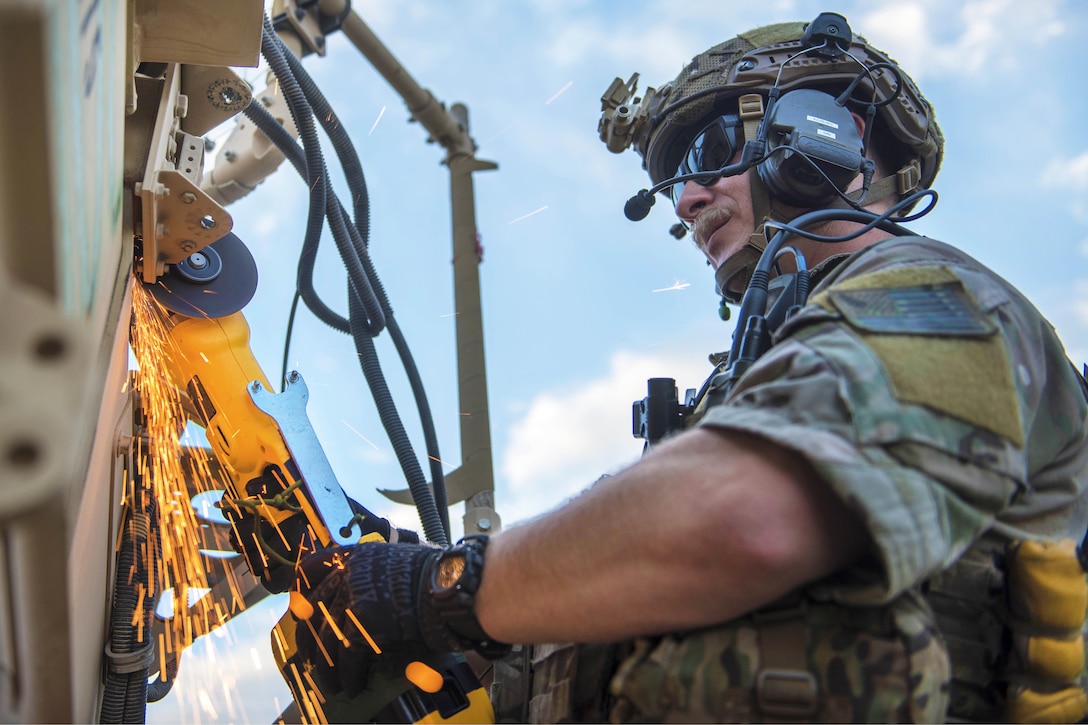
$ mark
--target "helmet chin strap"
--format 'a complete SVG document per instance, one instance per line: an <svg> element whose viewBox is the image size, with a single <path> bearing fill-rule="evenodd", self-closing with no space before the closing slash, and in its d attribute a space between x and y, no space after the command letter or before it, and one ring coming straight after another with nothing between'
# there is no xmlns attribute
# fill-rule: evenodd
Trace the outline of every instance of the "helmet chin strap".
<svg viewBox="0 0 1088 725"><path fill-rule="evenodd" d="M759 260L766 245L767 241L762 232L763 226L761 225L758 232L752 235L742 248L728 258L715 272L715 280L718 291L721 297L731 304L739 304L749 280L751 274ZM757 237L763 241L756 241Z"/></svg>

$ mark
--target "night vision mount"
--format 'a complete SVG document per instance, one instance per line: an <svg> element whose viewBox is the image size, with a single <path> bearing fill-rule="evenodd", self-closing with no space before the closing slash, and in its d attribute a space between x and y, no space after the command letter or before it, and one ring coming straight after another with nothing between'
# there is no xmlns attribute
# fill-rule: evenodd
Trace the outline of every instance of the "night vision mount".
<svg viewBox="0 0 1088 725"><path fill-rule="evenodd" d="M625 84L620 77L616 77L601 97L602 112L598 128L599 136L610 152L620 153L630 147L642 127L649 122L649 111L657 91L649 86L642 97L637 96L637 82L640 76L636 71Z"/></svg>

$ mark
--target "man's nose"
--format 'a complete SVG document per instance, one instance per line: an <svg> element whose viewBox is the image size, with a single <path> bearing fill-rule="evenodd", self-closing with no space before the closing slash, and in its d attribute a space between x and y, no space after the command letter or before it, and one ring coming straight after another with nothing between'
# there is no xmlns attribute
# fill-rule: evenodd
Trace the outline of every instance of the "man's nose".
<svg viewBox="0 0 1088 725"><path fill-rule="evenodd" d="M711 186L705 186L689 180L684 185L676 202L675 210L678 217L688 223L692 223L697 215L713 198L714 193Z"/></svg>

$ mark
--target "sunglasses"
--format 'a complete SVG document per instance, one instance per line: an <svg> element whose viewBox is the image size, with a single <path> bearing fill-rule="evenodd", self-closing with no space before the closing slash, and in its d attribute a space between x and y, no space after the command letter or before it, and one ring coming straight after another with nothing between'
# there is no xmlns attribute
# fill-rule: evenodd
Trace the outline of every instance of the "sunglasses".
<svg viewBox="0 0 1088 725"><path fill-rule="evenodd" d="M675 176L701 172L712 172L730 164L743 145L743 125L737 114L726 114L716 118L704 127L693 139L678 166ZM669 187L669 194L675 208L684 187L685 183L678 183ZM697 183L707 186L716 182L719 177L712 177L704 179L695 179Z"/></svg>

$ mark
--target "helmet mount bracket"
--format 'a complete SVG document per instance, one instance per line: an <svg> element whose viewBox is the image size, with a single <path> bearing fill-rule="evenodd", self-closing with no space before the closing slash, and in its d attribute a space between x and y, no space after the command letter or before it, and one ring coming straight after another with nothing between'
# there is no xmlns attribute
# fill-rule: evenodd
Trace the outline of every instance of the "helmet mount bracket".
<svg viewBox="0 0 1088 725"><path fill-rule="evenodd" d="M819 15L812 22L805 25L804 32L801 38L801 43L807 48L817 48L814 53L835 60L848 51L853 39L853 34L845 17L836 13L824 12Z"/></svg>

